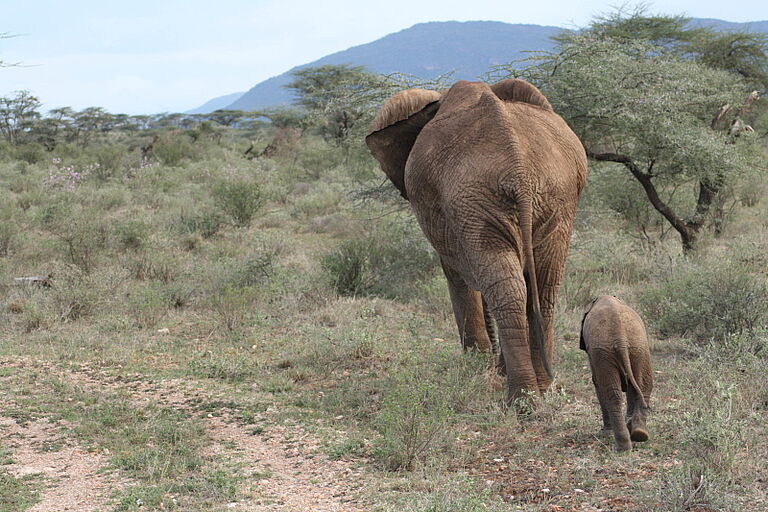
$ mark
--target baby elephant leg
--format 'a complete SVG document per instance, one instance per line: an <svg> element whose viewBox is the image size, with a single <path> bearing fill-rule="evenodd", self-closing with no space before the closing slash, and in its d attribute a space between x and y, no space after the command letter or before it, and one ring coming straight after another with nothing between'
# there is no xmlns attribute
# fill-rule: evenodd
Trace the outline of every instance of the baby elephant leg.
<svg viewBox="0 0 768 512"><path fill-rule="evenodd" d="M609 414L603 401L600 397L600 393L597 382L593 373L592 380L595 390L600 406L602 417L603 424L602 429L603 432L610 431L612 430L612 428Z"/></svg>
<svg viewBox="0 0 768 512"><path fill-rule="evenodd" d="M600 402L601 408L607 416L614 433L615 445L616 451L626 451L631 450L632 446L630 439L630 433L625 423L623 415L624 397L624 393L621 388L621 379L618 371L606 371L597 376L598 398Z"/></svg>
<svg viewBox="0 0 768 512"><path fill-rule="evenodd" d="M647 425L648 411L647 407L644 407L643 402L640 395L636 392L632 386L629 386L627 392L628 413L629 419L627 426L630 432L631 440L635 442L644 442L648 440L649 436ZM650 393L644 393L646 406L650 397ZM639 385L643 388L643 383Z"/></svg>

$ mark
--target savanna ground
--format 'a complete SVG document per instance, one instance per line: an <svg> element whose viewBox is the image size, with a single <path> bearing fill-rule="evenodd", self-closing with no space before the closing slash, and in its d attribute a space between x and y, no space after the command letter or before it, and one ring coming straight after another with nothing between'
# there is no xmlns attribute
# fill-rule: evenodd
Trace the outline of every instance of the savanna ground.
<svg viewBox="0 0 768 512"><path fill-rule="evenodd" d="M435 259L402 201L393 200L374 162L359 148L337 148L314 136L284 141L268 158L242 158L249 141L240 133L221 131L214 137L174 130L161 133L147 162L138 148L152 137L114 133L85 149L62 143L51 153L38 146L4 147L0 159L0 433L0 510L484 511L489 510L768 510L768 402L766 304L768 213L761 179L735 191L723 236L707 236L695 254L683 256L673 233L660 242L658 224L641 236L602 200L607 186L588 186L581 206L556 321L555 385L533 408L504 411L500 382L486 373L487 356L461 352L444 281ZM612 439L600 433L600 416L584 353L577 346L583 305L603 292L618 295L641 311L651 331L655 383L649 440L625 455L611 451ZM270 127L247 135L262 146L273 137ZM13 278L50 275L48 284L17 282Z"/></svg>

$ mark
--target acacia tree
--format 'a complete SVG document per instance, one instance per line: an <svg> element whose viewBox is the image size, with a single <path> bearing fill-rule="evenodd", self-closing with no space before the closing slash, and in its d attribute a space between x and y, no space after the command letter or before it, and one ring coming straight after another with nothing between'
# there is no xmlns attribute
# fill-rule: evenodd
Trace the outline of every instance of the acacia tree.
<svg viewBox="0 0 768 512"><path fill-rule="evenodd" d="M21 135L31 127L33 122L40 117L39 109L41 105L40 101L28 91L16 91L14 95L0 98L0 134L11 144L17 144Z"/></svg>
<svg viewBox="0 0 768 512"><path fill-rule="evenodd" d="M296 96L296 104L306 110L310 121L319 126L323 135L338 146L344 146L369 113L368 105L361 104L360 100L368 90L383 88L386 78L370 72L361 66L337 65L324 65L324 66L305 68L293 72L294 80L285 86L293 90Z"/></svg>
<svg viewBox="0 0 768 512"><path fill-rule="evenodd" d="M716 69L691 51L706 37L707 30L694 29L688 33L683 27L684 19L657 17L650 19L635 15L630 24L625 18L598 20L591 29L558 37L556 49L534 57L534 64L520 71L510 65L497 68L495 76L520 76L536 84L579 136L589 157L594 161L621 164L641 186L650 205L679 233L684 251L694 248L704 226L711 221L724 192L753 163L748 145L735 139L746 129L740 119L756 99L744 77L725 69ZM633 23L639 30L630 30Z"/></svg>

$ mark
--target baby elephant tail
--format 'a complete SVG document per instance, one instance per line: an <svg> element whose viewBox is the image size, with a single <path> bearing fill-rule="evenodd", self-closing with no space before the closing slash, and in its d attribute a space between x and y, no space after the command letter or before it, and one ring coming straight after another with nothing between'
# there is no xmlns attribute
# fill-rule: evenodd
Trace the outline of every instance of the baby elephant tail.
<svg viewBox="0 0 768 512"><path fill-rule="evenodd" d="M622 344L621 348L619 349L624 373L629 383L634 389L643 409L647 410L649 408L641 389L638 384L634 376L629 355L629 350L627 344Z"/></svg>

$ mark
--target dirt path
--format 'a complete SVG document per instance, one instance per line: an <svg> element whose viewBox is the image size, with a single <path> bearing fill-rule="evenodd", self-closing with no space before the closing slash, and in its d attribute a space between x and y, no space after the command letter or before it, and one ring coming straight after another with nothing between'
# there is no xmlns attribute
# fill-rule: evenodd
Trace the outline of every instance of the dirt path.
<svg viewBox="0 0 768 512"><path fill-rule="evenodd" d="M105 509L112 490L120 486L129 485L126 481L119 479L116 475L103 472L108 464L107 457L84 450L75 443L61 435L60 425L41 420L20 425L13 419L0 416L0 436L3 446L10 452L13 463L3 467L13 476L18 478L30 475L38 475L44 479L44 486L40 491L40 501L28 511L33 512L56 512L69 510L84 512L93 512Z"/></svg>
<svg viewBox="0 0 768 512"><path fill-rule="evenodd" d="M253 426L241 425L228 411L216 416L210 415L205 419L206 430L211 440L206 455L221 458L236 469L245 481L240 493L242 500L226 505L231 510L290 512L306 511L327 512L358 512L364 510L356 496L363 476L350 462L330 459L322 452L320 440L303 430L300 426L277 424L270 420L268 411L258 422L267 428L255 435ZM201 399L211 400L215 398L179 379L170 379L152 383L140 380L128 381L117 379L104 372L92 370L84 367L76 372L46 365L45 370L56 374L63 380L85 387L101 388L108 391L124 391L130 393L137 408L150 403L155 403L190 413ZM63 460L57 465L22 457L14 449L14 459L19 461L20 471L24 471L38 463L63 476L52 483L52 493L64 492L66 488L88 488L89 475L108 464L104 458L89 454L90 466L74 473L75 467L63 464L78 448L72 447L73 452L59 452ZM84 489L76 499L78 506L70 510L95 510L104 504L103 499L98 499L95 494ZM111 483L106 480L98 488L109 494ZM36 508L32 510L68 510L60 507L56 509Z"/></svg>
<svg viewBox="0 0 768 512"><path fill-rule="evenodd" d="M211 447L210 453L239 461L243 466L243 473L250 482L250 498L231 506L237 510L260 511L283 511L354 512L364 510L353 502L354 489L349 482L359 482L361 476L343 461L331 461L318 453L319 446L316 439L306 434L299 438L300 433L294 428L278 427L270 429L270 437L254 436L243 431L243 428L233 423L228 423L219 418L212 418L208 423L211 434L219 441ZM297 446L293 448L284 445L285 438L297 440ZM235 444L231 448L228 443Z"/></svg>

